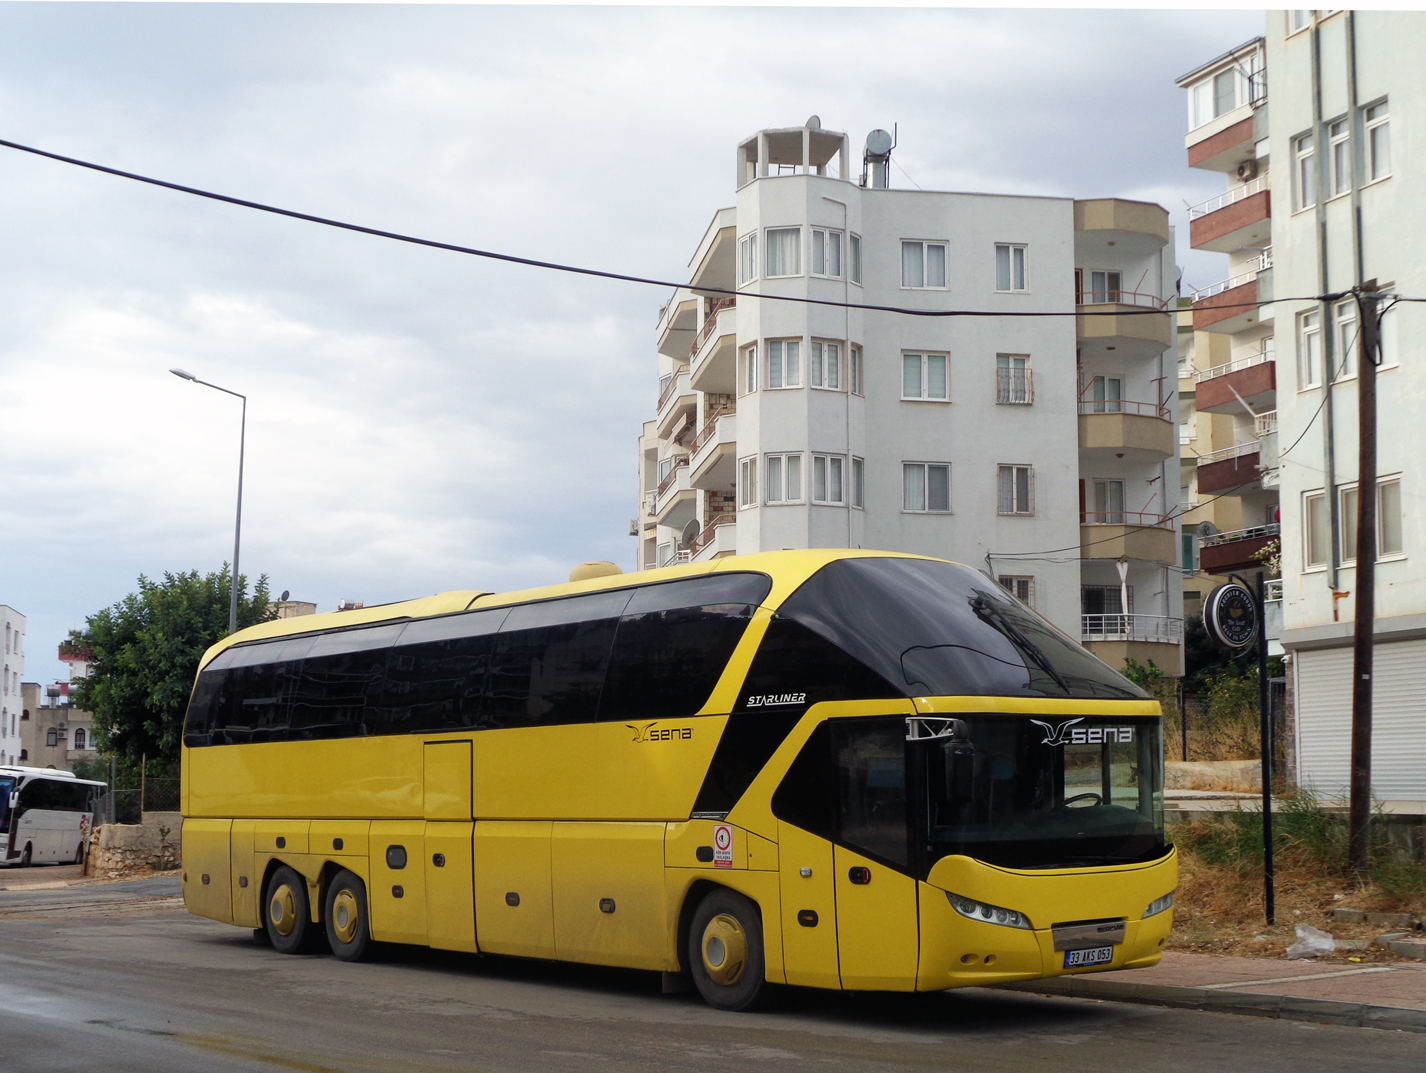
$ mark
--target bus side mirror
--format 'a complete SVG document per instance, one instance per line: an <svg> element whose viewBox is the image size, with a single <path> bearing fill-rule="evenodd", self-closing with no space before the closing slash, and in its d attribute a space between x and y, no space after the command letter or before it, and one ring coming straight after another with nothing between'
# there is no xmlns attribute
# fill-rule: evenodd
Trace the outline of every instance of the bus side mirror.
<svg viewBox="0 0 1426 1073"><path fill-rule="evenodd" d="M9 796L9 806L12 810L18 808L19 804L19 791L12 791Z"/></svg>

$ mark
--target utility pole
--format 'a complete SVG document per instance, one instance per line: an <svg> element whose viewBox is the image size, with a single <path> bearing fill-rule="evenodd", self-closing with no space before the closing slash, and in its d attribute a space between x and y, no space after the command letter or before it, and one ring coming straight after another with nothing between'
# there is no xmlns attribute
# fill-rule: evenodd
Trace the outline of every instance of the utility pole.
<svg viewBox="0 0 1426 1073"><path fill-rule="evenodd" d="M1354 288L1359 324L1358 361L1359 445L1353 679L1349 820L1349 865L1360 876L1366 876L1370 863L1370 834L1375 594L1375 570L1377 555L1377 360L1379 335L1378 286L1375 278Z"/></svg>

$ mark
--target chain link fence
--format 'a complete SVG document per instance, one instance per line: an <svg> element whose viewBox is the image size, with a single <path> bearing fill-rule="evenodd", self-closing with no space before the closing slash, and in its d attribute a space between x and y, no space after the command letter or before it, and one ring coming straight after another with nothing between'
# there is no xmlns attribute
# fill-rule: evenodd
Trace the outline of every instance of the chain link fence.
<svg viewBox="0 0 1426 1073"><path fill-rule="evenodd" d="M1166 760L1209 761L1259 758L1261 754L1261 726L1256 676L1251 676L1213 694L1181 694L1163 701L1164 725L1164 754ZM1275 771L1283 771L1286 740L1286 697L1284 679L1269 679L1269 706Z"/></svg>
<svg viewBox="0 0 1426 1073"><path fill-rule="evenodd" d="M144 780L140 788L123 788L107 792L101 797L97 811L103 822L122 824L141 824L144 812L180 812L180 780L176 778L149 778Z"/></svg>

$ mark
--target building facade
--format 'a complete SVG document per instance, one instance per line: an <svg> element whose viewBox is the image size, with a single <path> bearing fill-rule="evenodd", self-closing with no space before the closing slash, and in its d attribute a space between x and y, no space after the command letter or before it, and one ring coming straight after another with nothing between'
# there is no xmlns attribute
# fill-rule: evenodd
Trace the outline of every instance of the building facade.
<svg viewBox="0 0 1426 1073"><path fill-rule="evenodd" d="M980 567L1073 636L1083 637L1117 668L1130 656L1177 674L1181 663L1181 599L1170 479L1177 460L1171 314L1165 311L1177 284L1166 212L1144 203L889 189L885 158L870 140L862 177L852 175L851 140L812 119L805 127L761 131L736 147L736 204L716 211L690 262L689 280L660 310L657 333L660 398L639 442L640 512L634 526L640 568L743 552L804 547L865 547L938 555Z"/></svg>
<svg viewBox="0 0 1426 1073"><path fill-rule="evenodd" d="M21 718L25 706L21 686L24 670L26 617L7 605L0 605L0 618L3 622L4 636L4 652L0 683L0 764L19 763Z"/></svg>

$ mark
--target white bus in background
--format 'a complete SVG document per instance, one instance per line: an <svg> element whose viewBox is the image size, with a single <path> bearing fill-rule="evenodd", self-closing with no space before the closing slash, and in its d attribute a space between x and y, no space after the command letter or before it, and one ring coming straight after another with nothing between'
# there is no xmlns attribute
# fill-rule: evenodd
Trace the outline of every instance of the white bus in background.
<svg viewBox="0 0 1426 1073"><path fill-rule="evenodd" d="M108 788L105 783L79 779L68 771L0 765L0 858L6 864L28 865L45 862L79 863L83 858L94 819L99 795Z"/></svg>

